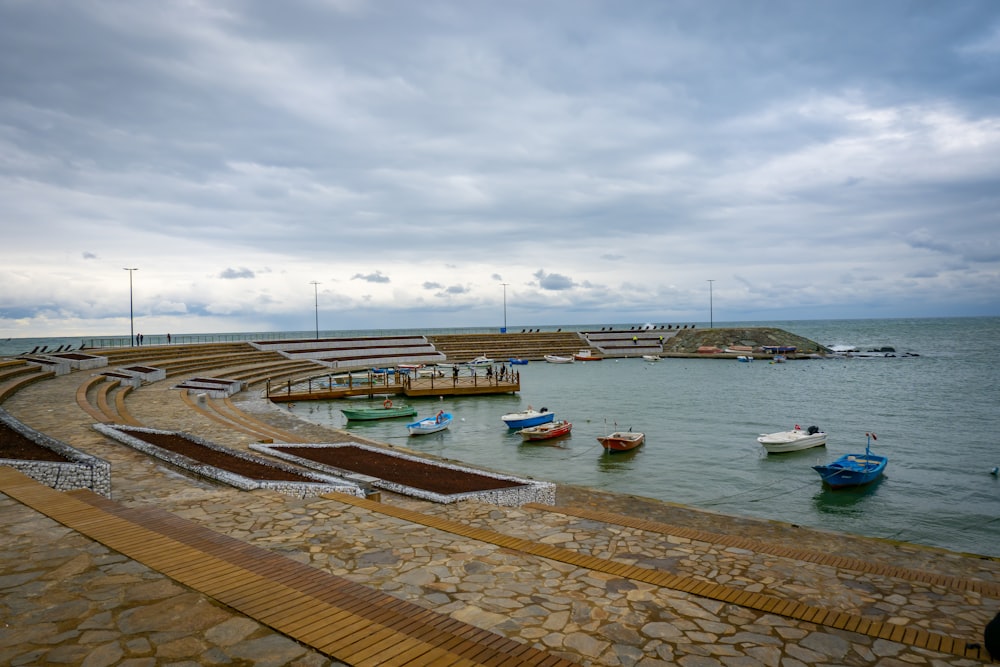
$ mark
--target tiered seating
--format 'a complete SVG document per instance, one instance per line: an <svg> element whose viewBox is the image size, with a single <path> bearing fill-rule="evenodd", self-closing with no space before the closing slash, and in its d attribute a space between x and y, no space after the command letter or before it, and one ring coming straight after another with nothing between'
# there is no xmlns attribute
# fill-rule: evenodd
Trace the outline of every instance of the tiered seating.
<svg viewBox="0 0 1000 667"><path fill-rule="evenodd" d="M605 356L630 356L652 354L658 355L663 352L663 344L678 333L678 330L660 328L650 329L623 329L615 330L610 328L606 330L582 332L582 336L587 340L590 346L597 349Z"/></svg>
<svg viewBox="0 0 1000 667"><path fill-rule="evenodd" d="M0 402L4 401L26 385L53 377L53 372L20 359L0 362Z"/></svg>
<svg viewBox="0 0 1000 667"><path fill-rule="evenodd" d="M468 362L482 354L501 363L512 357L533 360L539 360L550 354L570 356L586 346L580 335L575 332L549 332L461 334L433 335L427 338L435 347L446 355L449 362L455 363Z"/></svg>
<svg viewBox="0 0 1000 667"><path fill-rule="evenodd" d="M274 350L291 359L314 359L336 369L346 370L394 365L404 363L419 363L430 364L446 360L424 336L407 336L357 337L306 340L292 340L257 342L253 346L262 350Z"/></svg>

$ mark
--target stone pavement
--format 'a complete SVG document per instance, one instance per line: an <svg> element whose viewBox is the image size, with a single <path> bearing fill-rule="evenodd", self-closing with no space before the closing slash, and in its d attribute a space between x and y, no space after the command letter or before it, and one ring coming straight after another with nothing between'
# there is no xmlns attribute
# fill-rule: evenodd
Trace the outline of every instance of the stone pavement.
<svg viewBox="0 0 1000 667"><path fill-rule="evenodd" d="M27 386L2 406L26 424L112 463L113 499L128 506L154 505L214 530L587 665L773 666L824 665L977 665L989 660L920 648L911 641L893 641L583 567L425 525L332 498L294 498L270 492L242 492L188 476L104 438L90 428L91 418L75 405L75 390L86 377L76 373ZM720 515L655 501L560 486L555 508L503 508L471 502L442 506L382 492L383 504L611 561L670 573L968 642L980 642L983 625L1000 609L1000 562L923 547L809 530L779 523ZM279 634L0 495L0 664L169 665L315 665L340 664ZM172 379L140 388L127 398L130 412L147 427L184 430L234 448L246 448L255 438L228 428L184 406ZM340 441L357 438L309 424L248 394L237 400L246 413L314 441ZM572 514L575 509L634 516L661 525L638 528ZM890 564L902 569L890 575L865 570L859 564ZM745 546L730 546L717 536L752 538ZM842 555L834 565L808 555ZM693 529L695 537L680 536L678 528Z"/></svg>

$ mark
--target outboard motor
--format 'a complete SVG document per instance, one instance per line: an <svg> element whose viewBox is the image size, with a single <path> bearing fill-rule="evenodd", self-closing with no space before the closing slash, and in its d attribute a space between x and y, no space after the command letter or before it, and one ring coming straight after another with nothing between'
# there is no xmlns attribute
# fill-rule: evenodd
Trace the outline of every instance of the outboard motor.
<svg viewBox="0 0 1000 667"><path fill-rule="evenodd" d="M808 427L807 432L809 435L813 435L819 432L819 428L817 426L813 425Z"/></svg>

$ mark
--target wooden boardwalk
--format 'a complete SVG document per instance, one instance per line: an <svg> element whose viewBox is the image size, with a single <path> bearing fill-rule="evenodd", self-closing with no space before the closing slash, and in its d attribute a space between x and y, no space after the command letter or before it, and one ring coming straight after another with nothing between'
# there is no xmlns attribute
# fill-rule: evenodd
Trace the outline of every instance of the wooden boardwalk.
<svg viewBox="0 0 1000 667"><path fill-rule="evenodd" d="M156 508L129 508L89 491L58 492L8 467L0 467L0 492L101 543L304 644L350 665L426 665L439 666L510 665L569 667L577 663L468 624L219 533Z"/></svg>
<svg viewBox="0 0 1000 667"><path fill-rule="evenodd" d="M501 380L496 376L468 375L437 377L413 377L398 374L388 376L384 381L344 386L332 386L321 377L314 377L298 382L289 382L281 388L267 387L266 397L276 403L313 400L330 400L360 396L370 396L402 395L409 397L427 397L516 393L520 391L520 376L515 372L512 377Z"/></svg>

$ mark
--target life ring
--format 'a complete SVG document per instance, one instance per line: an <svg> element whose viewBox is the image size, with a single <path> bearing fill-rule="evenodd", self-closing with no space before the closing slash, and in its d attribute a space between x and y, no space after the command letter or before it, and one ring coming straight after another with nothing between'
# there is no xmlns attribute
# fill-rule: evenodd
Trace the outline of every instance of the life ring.
<svg viewBox="0 0 1000 667"><path fill-rule="evenodd" d="M386 398L383 403L383 408L387 409L392 407L393 404L391 400L392 399Z"/></svg>

